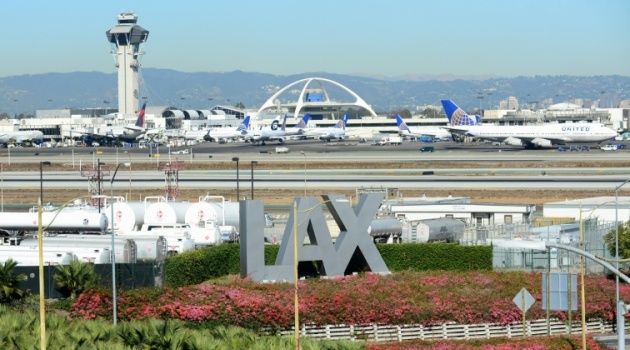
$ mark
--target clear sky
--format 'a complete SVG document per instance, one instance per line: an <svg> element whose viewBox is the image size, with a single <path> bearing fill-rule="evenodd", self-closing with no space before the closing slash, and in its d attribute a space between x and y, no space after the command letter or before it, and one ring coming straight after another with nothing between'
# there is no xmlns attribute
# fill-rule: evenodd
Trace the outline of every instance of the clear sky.
<svg viewBox="0 0 630 350"><path fill-rule="evenodd" d="M0 6L3 47L0 54L0 77L51 72L97 71L114 73L115 69L105 32L116 24L116 16L121 12L134 12L139 16L138 24L151 32L143 48L146 53L141 62L143 67L162 68L188 72L225 72L237 70L285 75L310 72L378 75L391 77L422 74L493 75L506 77L544 75L630 75L630 48L628 44L630 5L629 0L407 0L335 0L293 1L285 0L149 1L26 0L22 1L1 1Z"/></svg>

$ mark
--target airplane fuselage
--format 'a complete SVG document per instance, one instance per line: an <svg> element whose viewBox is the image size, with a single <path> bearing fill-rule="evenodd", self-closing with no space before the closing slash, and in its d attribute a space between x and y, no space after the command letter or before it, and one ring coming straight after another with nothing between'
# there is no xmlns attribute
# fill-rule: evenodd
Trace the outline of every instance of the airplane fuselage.
<svg viewBox="0 0 630 350"><path fill-rule="evenodd" d="M535 146L551 146L555 144L565 144L569 142L583 143L586 142L600 142L612 139L617 136L617 132L600 124L594 124L576 123L574 124L558 124L523 126L492 126L488 125L461 127L455 127L447 128L452 132L486 140L506 142L506 143L517 145L519 140L522 145L532 144Z"/></svg>

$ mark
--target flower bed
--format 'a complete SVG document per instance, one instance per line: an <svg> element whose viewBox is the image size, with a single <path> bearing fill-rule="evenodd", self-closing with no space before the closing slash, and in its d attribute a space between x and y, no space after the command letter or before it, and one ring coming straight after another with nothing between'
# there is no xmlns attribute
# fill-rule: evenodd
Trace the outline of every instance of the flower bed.
<svg viewBox="0 0 630 350"><path fill-rule="evenodd" d="M428 271L424 272L404 272L386 276L371 274L323 280L315 279L299 282L300 318L302 324L324 325L329 324L387 324L394 325L417 324L428 326L448 323L467 324L491 323L504 325L521 322L523 315L511 299L524 287L538 300L526 314L528 320L545 319L545 313L541 305L541 275L517 272L503 273L489 271L460 273L456 272ZM260 284L245 280L235 279L221 284L203 284L181 288L145 289L119 293L118 318L125 320L152 318L179 319L196 323L235 325L253 329L271 328L279 330L293 325L293 285L288 283ZM585 281L587 319L601 319L611 323L614 319L615 284L603 276L589 277ZM82 318L110 317L111 313L111 293L100 289L84 292L73 306L72 316ZM630 300L630 286L621 284L621 296L622 300ZM562 321L567 320L567 313L552 311L550 317ZM579 319L580 310L571 314L574 320Z"/></svg>

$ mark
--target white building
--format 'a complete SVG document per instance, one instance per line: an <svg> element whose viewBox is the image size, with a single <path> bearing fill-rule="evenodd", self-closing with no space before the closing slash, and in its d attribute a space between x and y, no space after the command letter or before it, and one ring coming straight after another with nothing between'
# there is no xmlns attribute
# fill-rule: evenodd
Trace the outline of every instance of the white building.
<svg viewBox="0 0 630 350"><path fill-rule="evenodd" d="M614 222L616 217L622 222L630 221L630 197L618 197L617 202L614 196L604 196L600 197L596 197L557 202L547 203L543 205L543 217L570 217L579 222L581 212L582 220L586 220L590 218L596 218L600 221Z"/></svg>

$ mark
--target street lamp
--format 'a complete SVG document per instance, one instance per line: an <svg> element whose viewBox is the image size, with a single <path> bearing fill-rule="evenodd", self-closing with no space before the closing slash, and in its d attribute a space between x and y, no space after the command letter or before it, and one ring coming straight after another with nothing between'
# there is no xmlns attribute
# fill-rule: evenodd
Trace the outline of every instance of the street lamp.
<svg viewBox="0 0 630 350"><path fill-rule="evenodd" d="M251 161L251 200L255 199L254 198L254 165L258 164L258 162L256 161Z"/></svg>
<svg viewBox="0 0 630 350"><path fill-rule="evenodd" d="M306 155L304 151L300 151L300 153L304 158L304 196L306 197L307 180L306 177Z"/></svg>
<svg viewBox="0 0 630 350"><path fill-rule="evenodd" d="M42 217L43 187L43 166L49 166L52 164L48 161L42 161L40 164L40 196L38 202L38 240L39 262L39 282L40 324L40 349L45 350L46 348L45 308L44 281L43 240Z"/></svg>
<svg viewBox="0 0 630 350"><path fill-rule="evenodd" d="M116 326L117 324L117 303L116 280L115 255L115 235L114 216L113 183L115 179L117 172L119 168L123 163L118 163L110 181L110 202L111 234L111 250L112 280L112 296L113 318L113 325ZM125 167L126 166L130 166L130 163L124 163Z"/></svg>
<svg viewBox="0 0 630 350"><path fill-rule="evenodd" d="M615 187L615 223L616 227L615 238L615 259L616 261L615 266L618 271L619 267L619 233L618 210L618 194L620 189L626 184L630 182L629 178L619 185ZM617 331L618 335L618 349L625 349L625 329L618 327ZM616 285L616 306L619 304L620 298L619 276L617 274L615 279ZM624 317L626 316L621 316L617 313L617 317Z"/></svg>
<svg viewBox="0 0 630 350"><path fill-rule="evenodd" d="M131 200L132 184L132 179L131 160L131 154L127 151L124 152L127 153L129 158L129 162L125 164L128 164L129 172L129 192L128 196L129 200Z"/></svg>
<svg viewBox="0 0 630 350"><path fill-rule="evenodd" d="M294 336L295 350L300 350L299 319L299 296L298 292L299 286L298 282L299 278L298 257L298 226L302 224L302 222L298 223L298 213L308 213L324 204L333 202L348 202L348 200L342 199L336 199L334 200L327 200L319 203L309 208L299 211L297 209L297 201L293 202L293 258L294 292ZM308 218L308 214L303 220L304 221Z"/></svg>
<svg viewBox="0 0 630 350"><path fill-rule="evenodd" d="M237 201L241 200L240 199L239 179L239 157L233 157L232 160L236 162L236 193Z"/></svg>

